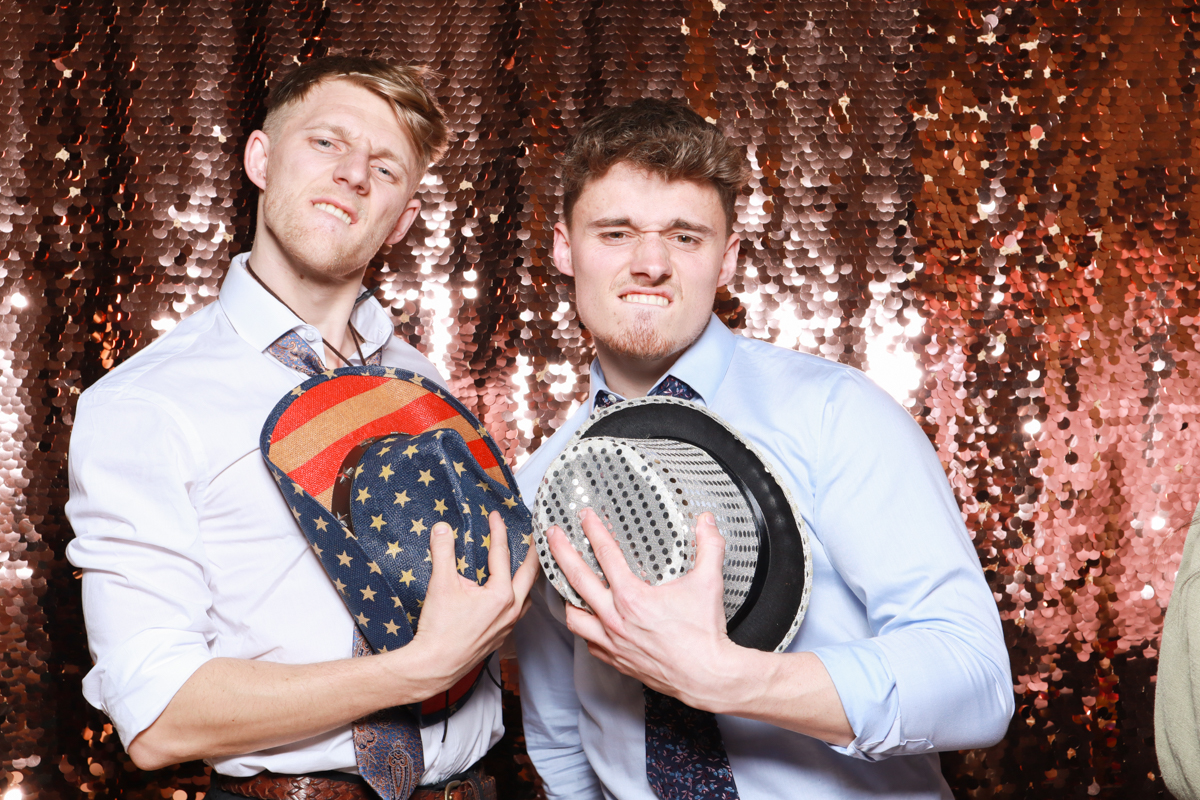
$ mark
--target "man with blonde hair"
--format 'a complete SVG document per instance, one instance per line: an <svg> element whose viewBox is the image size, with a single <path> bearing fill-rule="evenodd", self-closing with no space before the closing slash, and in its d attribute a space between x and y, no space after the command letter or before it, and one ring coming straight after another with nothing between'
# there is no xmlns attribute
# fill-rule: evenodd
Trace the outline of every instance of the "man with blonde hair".
<svg viewBox="0 0 1200 800"><path fill-rule="evenodd" d="M361 289L365 269L382 246L399 243L418 215L420 204L413 196L427 167L443 153L448 137L442 112L424 85L421 70L364 58L327 57L304 64L274 86L264 127L249 134L244 161L246 173L259 190L257 225L252 251L233 258L218 298L84 392L79 403L70 456L71 499L66 510L76 533L67 555L82 570L85 614L95 665L83 681L86 699L109 714L134 763L147 770L202 757L215 767L211 797L402 797L357 776L383 728L351 724L380 710L416 703L445 692L497 648L522 612L534 567L528 562L511 580L504 570L480 586L455 574L454 536L444 523L433 526L429 545L434 568L416 636L407 647L351 659L355 624L259 455L259 432L276 402L314 374L345 365L379 365L417 372L445 391L444 380L420 353L397 337L388 311ZM413 797L487 797L489 784L474 766L503 732L498 687L485 680L453 717L419 730L420 784Z"/></svg>
<svg viewBox="0 0 1200 800"><path fill-rule="evenodd" d="M1013 709L1011 678L997 609L943 471L926 437L905 410L856 369L731 333L712 312L716 289L734 277L740 249L733 207L747 177L742 150L682 103L646 100L608 109L584 125L563 157L564 215L555 227L554 265L574 281L576 307L595 344L589 401L525 463L518 476L527 503L533 500L544 475L594 409L649 395L667 395L704 405L755 446L785 483L810 535L812 566L811 603L794 639L781 653L739 646L728 636L722 603L724 541L707 513L697 523L695 569L681 578L650 587L631 573L604 523L586 509L581 523L608 581L593 574L562 532L551 527L548 539L553 558L588 608L567 605L547 581L534 588L533 609L517 627L526 743L550 798L640 800L950 798L936 751L988 746L1003 736ZM622 524L662 544L674 535L636 515Z"/></svg>

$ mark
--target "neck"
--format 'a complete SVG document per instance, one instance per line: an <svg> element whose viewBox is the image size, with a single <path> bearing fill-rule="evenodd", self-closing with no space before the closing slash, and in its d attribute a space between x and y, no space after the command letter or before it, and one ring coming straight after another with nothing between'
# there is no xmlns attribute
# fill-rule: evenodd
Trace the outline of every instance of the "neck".
<svg viewBox="0 0 1200 800"><path fill-rule="evenodd" d="M324 341L340 352L349 355L355 350L355 344L349 332L348 326L367 265L341 276L317 276L295 264L274 246L259 247L264 237L256 237L249 261L249 266L259 278L304 322L318 329ZM326 363L330 365L333 354L326 351Z"/></svg>
<svg viewBox="0 0 1200 800"><path fill-rule="evenodd" d="M656 359L642 359L615 352L597 341L595 345L597 355L606 383L610 389L627 399L644 397L685 351L680 351L665 357Z"/></svg>

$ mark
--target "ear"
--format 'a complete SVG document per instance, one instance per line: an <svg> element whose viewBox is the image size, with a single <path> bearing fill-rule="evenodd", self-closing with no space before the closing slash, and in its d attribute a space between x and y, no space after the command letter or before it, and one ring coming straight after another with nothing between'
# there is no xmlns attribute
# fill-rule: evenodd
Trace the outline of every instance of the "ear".
<svg viewBox="0 0 1200 800"><path fill-rule="evenodd" d="M267 166L269 155L269 140L266 133L260 130L255 130L250 135L245 148L243 160L246 174L259 190L265 190L267 185Z"/></svg>
<svg viewBox="0 0 1200 800"><path fill-rule="evenodd" d="M722 260L722 265L718 275L717 286L724 286L732 279L736 271L740 249L740 237L735 233L730 235L727 241Z"/></svg>
<svg viewBox="0 0 1200 800"><path fill-rule="evenodd" d="M410 200L402 211L392 231L386 238L384 243L388 245L396 244L402 240L414 222L421 208L421 202L415 198Z"/></svg>
<svg viewBox="0 0 1200 800"><path fill-rule="evenodd" d="M571 259L571 252L568 227L564 222L557 222L554 227L554 240L553 251L554 265L560 273L574 278L574 271Z"/></svg>

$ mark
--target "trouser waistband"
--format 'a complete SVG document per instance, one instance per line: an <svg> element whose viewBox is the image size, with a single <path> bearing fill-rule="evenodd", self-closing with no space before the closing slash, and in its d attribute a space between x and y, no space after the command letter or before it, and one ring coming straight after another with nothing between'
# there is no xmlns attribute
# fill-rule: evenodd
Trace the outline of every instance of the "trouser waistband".
<svg viewBox="0 0 1200 800"><path fill-rule="evenodd" d="M259 800L379 800L378 796L360 776L337 772L326 772L301 775L283 775L267 772L246 778L234 778L213 773L212 790L205 796L210 800L239 800L244 797ZM485 774L478 762L469 769L437 785L418 786L409 800L496 800L494 780Z"/></svg>

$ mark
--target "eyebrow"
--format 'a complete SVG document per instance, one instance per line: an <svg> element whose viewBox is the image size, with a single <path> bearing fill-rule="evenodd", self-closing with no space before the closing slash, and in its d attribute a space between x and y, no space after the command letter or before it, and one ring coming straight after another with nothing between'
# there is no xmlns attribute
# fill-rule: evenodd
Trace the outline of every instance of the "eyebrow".
<svg viewBox="0 0 1200 800"><path fill-rule="evenodd" d="M714 233L712 229L705 225L682 218L676 218L665 226L664 230L683 230L705 235L710 235ZM595 229L619 227L627 227L636 228L628 217L612 217L595 220L587 224L588 229Z"/></svg>
<svg viewBox="0 0 1200 800"><path fill-rule="evenodd" d="M667 227L668 229L689 231L700 234L708 234L710 235L714 233L712 229L705 225L680 218L675 218Z"/></svg>

